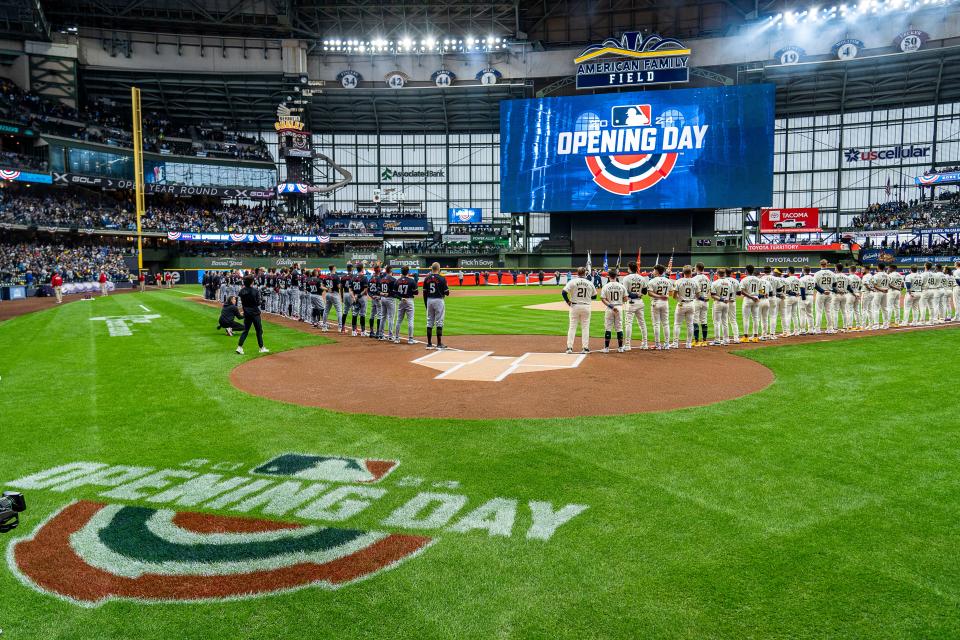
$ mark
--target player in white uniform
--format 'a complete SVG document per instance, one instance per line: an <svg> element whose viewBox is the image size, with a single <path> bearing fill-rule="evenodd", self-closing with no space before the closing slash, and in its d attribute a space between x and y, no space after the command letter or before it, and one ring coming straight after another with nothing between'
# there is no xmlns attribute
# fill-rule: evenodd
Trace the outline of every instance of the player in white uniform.
<svg viewBox="0 0 960 640"><path fill-rule="evenodd" d="M960 320L960 261L957 261L955 264L951 274L952 278L953 317L954 322Z"/></svg>
<svg viewBox="0 0 960 640"><path fill-rule="evenodd" d="M803 275L800 279L805 293L805 297L801 299L800 305L801 309L801 335L805 335L813 332L814 326L814 313L817 294L815 286L815 279L811 272L810 267L803 267Z"/></svg>
<svg viewBox="0 0 960 640"><path fill-rule="evenodd" d="M612 330L616 331L619 353L624 353L623 332L623 306L628 296L627 289L618 281L619 271L615 269L609 271L607 283L601 289L600 298L606 308L604 317L605 329L603 353L608 353Z"/></svg>
<svg viewBox="0 0 960 640"><path fill-rule="evenodd" d="M936 317L935 303L938 296L938 278L931 262L927 262L923 274L923 294L921 308L921 323L928 325L934 324Z"/></svg>
<svg viewBox="0 0 960 640"><path fill-rule="evenodd" d="M572 353L577 327L580 326L581 336L582 353L589 353L589 330L591 310L591 300L595 298L597 293L593 284L584 277L586 272L584 266L577 269L577 276L568 281L562 291L563 300L569 305L569 321L566 353Z"/></svg>
<svg viewBox="0 0 960 640"><path fill-rule="evenodd" d="M766 329L765 333L768 339L775 339L780 309L780 301L777 294L779 275L779 270L774 273L769 265L764 268L764 275L762 279L765 283L767 296L766 301L767 312L761 306L761 320L762 324Z"/></svg>
<svg viewBox="0 0 960 640"><path fill-rule="evenodd" d="M698 290L696 282L692 277L692 268L687 264L682 271L682 277L677 281L673 294L677 302L675 312L673 344L674 348L678 347L682 326L686 326L686 348L692 348L694 339L694 330Z"/></svg>
<svg viewBox="0 0 960 640"><path fill-rule="evenodd" d="M758 276L760 282L758 310L760 323L760 340L764 341L768 339L769 332L770 300L771 290L769 281L763 276Z"/></svg>
<svg viewBox="0 0 960 640"><path fill-rule="evenodd" d="M694 272L693 279L697 289L696 294L694 317L694 346L708 346L708 326L707 322L708 310L711 297L711 281L709 276L705 272L705 264L698 262L694 267Z"/></svg>
<svg viewBox="0 0 960 640"><path fill-rule="evenodd" d="M781 336L786 337L799 335L800 329L800 302L805 296L801 280L797 277L795 267L789 266L787 275L783 280L784 290L782 328L783 332Z"/></svg>
<svg viewBox="0 0 960 640"><path fill-rule="evenodd" d="M655 349L670 349L669 297L674 288L674 282L664 276L665 267L659 264L654 267L655 277L648 282L648 290L651 300L651 314L655 345Z"/></svg>
<svg viewBox="0 0 960 640"><path fill-rule="evenodd" d="M894 265L887 265L888 291L886 300L887 314L890 319L891 326L896 327L900 326L901 318L900 302L902 291L904 287L904 276L896 269Z"/></svg>
<svg viewBox="0 0 960 640"><path fill-rule="evenodd" d="M743 297L742 314L743 336L740 342L759 342L760 306L762 281L754 275L755 269L753 265L746 265L747 274L740 282L740 293Z"/></svg>
<svg viewBox="0 0 960 640"><path fill-rule="evenodd" d="M848 292L846 296L846 302L850 317L850 330L859 331L862 325L862 309L861 305L863 289L862 280L860 276L856 273L856 267L851 266L846 275Z"/></svg>
<svg viewBox="0 0 960 640"><path fill-rule="evenodd" d="M731 296L731 281L726 278L726 269L721 268L717 270L717 279L710 285L710 298L713 302L713 316L715 339L710 344L716 346L730 344L730 340L729 300Z"/></svg>
<svg viewBox="0 0 960 640"><path fill-rule="evenodd" d="M866 331L872 329L873 307L874 294L873 281L873 275L869 270L865 270L861 280L863 289L861 307L861 312L863 327Z"/></svg>
<svg viewBox="0 0 960 640"><path fill-rule="evenodd" d="M836 325L839 331L843 332L847 330L848 326L846 322L848 313L847 309L846 298L848 283L843 271L843 266L839 263L835 267L836 271L834 275L833 306L833 310L830 315L837 323Z"/></svg>
<svg viewBox="0 0 960 640"><path fill-rule="evenodd" d="M624 350L629 352L632 348L632 336L634 320L639 324L642 341L640 348L644 350L648 348L648 334L644 311L644 303L643 296L646 295L649 279L639 273L639 265L631 261L628 265L629 274L624 278L622 283L627 291L628 299L624 309Z"/></svg>
<svg viewBox="0 0 960 640"><path fill-rule="evenodd" d="M817 294L813 334L821 334L821 320L825 317L824 325L826 333L835 333L836 315L832 316L833 306L832 300L834 272L827 268L827 260L820 260L821 269L814 274L814 286Z"/></svg>
<svg viewBox="0 0 960 640"><path fill-rule="evenodd" d="M737 298L740 289L739 280L734 273L728 270L726 279L730 286L730 295L727 301L728 305L728 317L730 328L730 334L731 338L728 342L728 344L738 341L740 335L738 322L737 303Z"/></svg>
<svg viewBox="0 0 960 640"><path fill-rule="evenodd" d="M938 275L939 291L939 307L938 320L941 322L947 322L950 317L950 306L952 298L952 291L951 280L949 275L942 265L937 264L936 270Z"/></svg>
<svg viewBox="0 0 960 640"><path fill-rule="evenodd" d="M874 315L872 321L874 326L879 329L889 329L890 320L886 302L889 289L889 279L887 274L885 268L881 267L875 271L871 267L871 272L873 276L874 298Z"/></svg>
<svg viewBox="0 0 960 640"><path fill-rule="evenodd" d="M923 274L918 272L917 265L912 265L909 273L905 277L905 285L907 292L904 308L904 314L903 323L912 326L918 326L922 318L923 278Z"/></svg>

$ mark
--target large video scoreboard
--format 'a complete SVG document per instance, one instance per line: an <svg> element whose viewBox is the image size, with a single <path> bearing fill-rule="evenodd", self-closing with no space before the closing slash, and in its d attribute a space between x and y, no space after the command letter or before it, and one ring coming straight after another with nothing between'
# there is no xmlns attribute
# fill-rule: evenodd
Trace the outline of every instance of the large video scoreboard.
<svg viewBox="0 0 960 640"><path fill-rule="evenodd" d="M774 111L774 88L771 84L746 86L638 92L509 101L501 102L501 210L508 212L539 212L726 208L746 206L770 206L772 199Z"/></svg>

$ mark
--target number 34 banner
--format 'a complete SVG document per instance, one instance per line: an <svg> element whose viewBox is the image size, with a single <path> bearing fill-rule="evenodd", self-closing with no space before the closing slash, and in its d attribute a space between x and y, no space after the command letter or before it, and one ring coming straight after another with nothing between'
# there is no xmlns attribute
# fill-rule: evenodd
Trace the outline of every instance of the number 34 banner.
<svg viewBox="0 0 960 640"><path fill-rule="evenodd" d="M786 234L812 232L820 232L821 228L819 220L819 208L763 208L760 213L759 228L761 234Z"/></svg>

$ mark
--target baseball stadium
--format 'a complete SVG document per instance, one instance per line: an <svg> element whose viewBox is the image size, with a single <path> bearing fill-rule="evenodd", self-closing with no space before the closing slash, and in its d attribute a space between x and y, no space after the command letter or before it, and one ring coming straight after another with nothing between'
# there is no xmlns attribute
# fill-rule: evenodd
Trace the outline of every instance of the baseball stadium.
<svg viewBox="0 0 960 640"><path fill-rule="evenodd" d="M960 638L960 5L954 0L871 0L835 5L798 0L0 0L0 442L0 637L15 640L244 640L359 637L388 639Z"/></svg>

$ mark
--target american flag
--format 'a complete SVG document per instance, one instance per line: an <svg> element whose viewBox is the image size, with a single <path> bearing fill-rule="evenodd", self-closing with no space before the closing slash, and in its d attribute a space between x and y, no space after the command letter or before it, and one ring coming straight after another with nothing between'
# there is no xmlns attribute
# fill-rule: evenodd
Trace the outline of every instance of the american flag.
<svg viewBox="0 0 960 640"><path fill-rule="evenodd" d="M672 270L674 258L674 250L672 250L670 258L669 257L668 263L666 267L666 273L670 273Z"/></svg>

